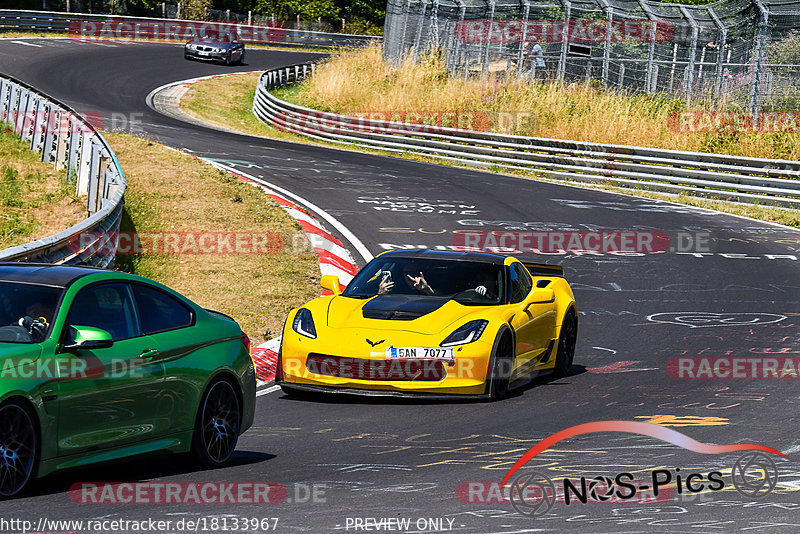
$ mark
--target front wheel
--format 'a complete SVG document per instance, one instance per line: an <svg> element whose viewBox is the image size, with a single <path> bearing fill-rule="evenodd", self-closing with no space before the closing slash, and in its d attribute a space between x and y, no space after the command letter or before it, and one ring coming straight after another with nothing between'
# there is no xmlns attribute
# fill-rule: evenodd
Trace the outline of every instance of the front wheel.
<svg viewBox="0 0 800 534"><path fill-rule="evenodd" d="M206 391L201 400L195 425L195 429L192 443L192 455L199 464L206 467L215 467L226 463L232 455L237 444L241 421L241 410L238 397L230 381L223 379L217 379Z"/></svg>
<svg viewBox="0 0 800 534"><path fill-rule="evenodd" d="M511 337L508 333L504 333L498 342L489 379L489 396L494 400L502 399L508 394L511 374L514 358L513 346L511 341Z"/></svg>
<svg viewBox="0 0 800 534"><path fill-rule="evenodd" d="M575 350L577 335L577 319L574 309L570 307L563 321L558 343L557 353L554 371L556 375L562 377L567 376L574 359Z"/></svg>
<svg viewBox="0 0 800 534"><path fill-rule="evenodd" d="M38 449L37 436L34 424L35 419L26 406L14 401L10 401L0 406L0 500L16 497L23 491L33 477L37 462L37 453Z"/></svg>

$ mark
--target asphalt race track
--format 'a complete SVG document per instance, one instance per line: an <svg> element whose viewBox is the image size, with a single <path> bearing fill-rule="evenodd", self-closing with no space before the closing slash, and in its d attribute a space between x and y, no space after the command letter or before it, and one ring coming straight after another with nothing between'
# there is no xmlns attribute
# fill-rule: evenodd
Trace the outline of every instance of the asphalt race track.
<svg viewBox="0 0 800 534"><path fill-rule="evenodd" d="M256 70L305 61L316 54L248 49L246 66L231 67L184 61L180 48L171 45L78 43L67 40L0 40L0 71L12 75L81 110L97 110L110 122L113 114L139 114L134 128L169 146L217 160L293 192L328 212L353 232L373 255L393 246L451 246L456 230L634 230L664 232L671 237L672 250L639 256L580 254L529 255L523 258L562 264L577 296L580 328L574 367L567 379L541 378L501 402L434 402L340 398L316 401L289 400L278 391L259 396L255 426L241 437L233 466L213 471L186 471L165 458L129 461L47 477L25 498L0 503L1 517L27 519L119 519L278 518L278 532L356 532L357 518L410 519L409 531L501 532L567 531L594 532L797 532L800 528L800 452L797 375L785 374L783 379L678 379L667 374L667 361L680 357L800 358L800 231L669 203L454 168L235 135L186 124L151 110L144 101L149 91L168 82L234 70ZM701 442L716 444L758 443L780 450L788 458L774 457L779 481L770 495L751 498L733 488L731 470L742 453L702 454L638 435L610 432L573 437L550 448L528 465L556 480L615 476L627 471L650 484L653 469L667 469L672 475L721 471L725 482L723 490L660 496L659 501L556 502L543 518L525 517L484 490L467 491L470 481L499 481L521 455L538 441L569 426L601 420L656 421ZM274 505L120 504L74 504L67 491L76 481L270 481L287 487L287 499Z"/></svg>

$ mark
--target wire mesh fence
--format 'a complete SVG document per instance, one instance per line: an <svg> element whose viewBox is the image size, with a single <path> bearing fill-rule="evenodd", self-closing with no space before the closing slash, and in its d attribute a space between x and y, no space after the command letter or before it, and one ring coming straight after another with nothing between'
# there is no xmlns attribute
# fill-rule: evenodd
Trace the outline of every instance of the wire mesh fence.
<svg viewBox="0 0 800 534"><path fill-rule="evenodd" d="M646 93L665 93L685 99L687 103L706 102L715 107L753 111L800 109L800 0L724 0L701 6L662 3L646 0L388 0L383 52L387 61L395 63L433 51L441 52L452 75L468 77L498 75L592 83Z"/></svg>

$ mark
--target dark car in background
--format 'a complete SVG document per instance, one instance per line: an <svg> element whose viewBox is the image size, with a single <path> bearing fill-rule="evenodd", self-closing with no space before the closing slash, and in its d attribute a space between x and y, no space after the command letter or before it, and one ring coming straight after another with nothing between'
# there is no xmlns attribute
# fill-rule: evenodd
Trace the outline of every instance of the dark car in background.
<svg viewBox="0 0 800 534"><path fill-rule="evenodd" d="M245 45L234 35L228 34L220 38L199 38L185 44L184 49L184 55L185 59L194 59L206 61L218 61L228 65L233 63L242 64L245 56Z"/></svg>

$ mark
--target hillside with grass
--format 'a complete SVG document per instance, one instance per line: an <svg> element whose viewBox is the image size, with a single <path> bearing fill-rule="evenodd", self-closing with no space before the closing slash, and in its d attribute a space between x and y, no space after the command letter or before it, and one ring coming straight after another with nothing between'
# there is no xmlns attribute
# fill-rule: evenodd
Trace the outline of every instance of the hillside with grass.
<svg viewBox="0 0 800 534"><path fill-rule="evenodd" d="M0 133L0 250L54 234L79 222L87 216L85 203L85 199L75 195L76 185L74 177L68 177L65 170L58 170L51 164L41 162L39 154L29 150L29 144L21 141L11 132L4 131Z"/></svg>

